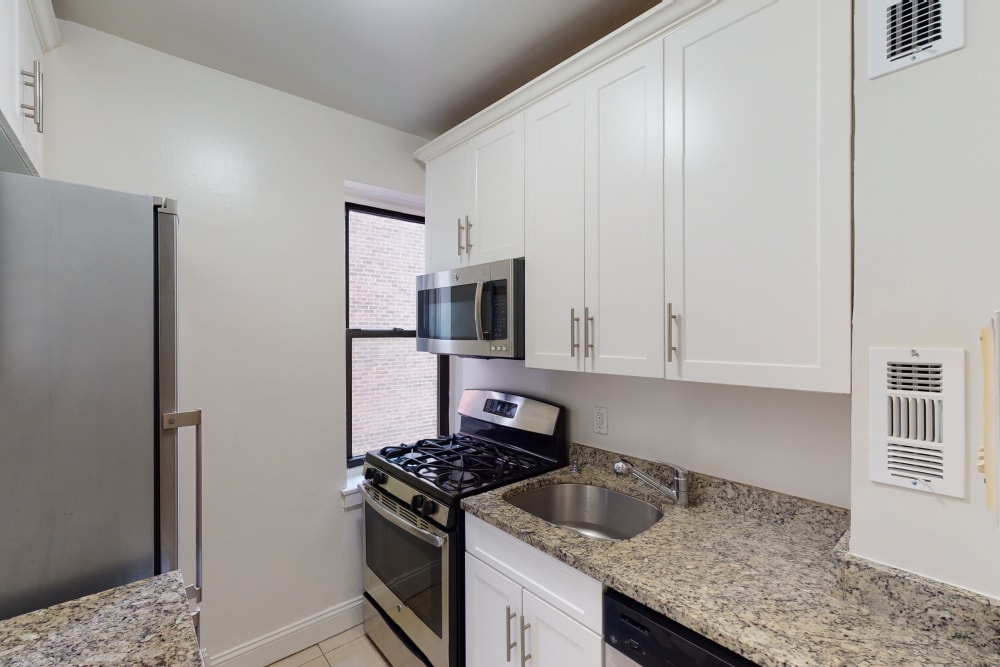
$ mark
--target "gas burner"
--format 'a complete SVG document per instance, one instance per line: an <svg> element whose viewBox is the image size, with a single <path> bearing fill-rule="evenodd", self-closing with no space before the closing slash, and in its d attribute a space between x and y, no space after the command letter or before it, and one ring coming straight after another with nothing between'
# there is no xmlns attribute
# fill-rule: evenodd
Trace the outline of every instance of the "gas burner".
<svg viewBox="0 0 1000 667"><path fill-rule="evenodd" d="M482 483L481 477L474 472L469 471L453 470L455 471L440 473L435 479L435 483L443 489L451 491L460 491L465 489L479 487Z"/></svg>

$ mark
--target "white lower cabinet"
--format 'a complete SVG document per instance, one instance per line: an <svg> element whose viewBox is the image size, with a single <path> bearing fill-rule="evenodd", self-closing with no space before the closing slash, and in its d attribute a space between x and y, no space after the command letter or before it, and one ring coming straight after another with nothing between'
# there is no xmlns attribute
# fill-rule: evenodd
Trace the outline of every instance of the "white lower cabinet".
<svg viewBox="0 0 1000 667"><path fill-rule="evenodd" d="M484 667L518 665L522 667L570 665L574 667L599 667L603 666L602 619L602 587L600 583L470 515L466 515L467 551L465 558L466 642L466 663L473 667Z"/></svg>

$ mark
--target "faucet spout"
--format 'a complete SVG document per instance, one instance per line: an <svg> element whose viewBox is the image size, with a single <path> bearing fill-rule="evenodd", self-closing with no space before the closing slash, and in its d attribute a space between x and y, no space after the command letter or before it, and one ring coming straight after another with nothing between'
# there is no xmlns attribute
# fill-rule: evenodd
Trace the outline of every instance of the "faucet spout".
<svg viewBox="0 0 1000 667"><path fill-rule="evenodd" d="M622 458L614 464L613 469L616 476L620 477L630 475L663 494L678 507L687 507L689 499L688 492L688 472L685 468L667 463L662 464L670 467L672 474L670 484L663 484Z"/></svg>

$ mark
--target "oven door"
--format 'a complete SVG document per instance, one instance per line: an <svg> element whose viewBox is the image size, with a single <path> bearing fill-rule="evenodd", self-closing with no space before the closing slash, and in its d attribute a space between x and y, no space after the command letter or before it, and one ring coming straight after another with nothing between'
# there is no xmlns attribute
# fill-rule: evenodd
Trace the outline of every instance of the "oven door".
<svg viewBox="0 0 1000 667"><path fill-rule="evenodd" d="M449 580L454 574L454 564L449 556L451 535L424 521L419 526L414 523L417 518L405 507L366 482L361 487L364 504L364 588L382 610L424 654L434 667L447 667L449 660Z"/></svg>

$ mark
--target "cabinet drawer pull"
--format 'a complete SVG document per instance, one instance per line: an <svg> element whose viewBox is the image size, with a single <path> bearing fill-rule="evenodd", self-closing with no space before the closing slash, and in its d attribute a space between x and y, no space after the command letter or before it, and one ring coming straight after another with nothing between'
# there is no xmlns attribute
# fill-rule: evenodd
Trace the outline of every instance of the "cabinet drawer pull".
<svg viewBox="0 0 1000 667"><path fill-rule="evenodd" d="M580 318L575 317L575 308L571 308L570 317L570 335L571 343L570 347L571 351L571 357L575 357L577 349L580 347L578 336Z"/></svg>
<svg viewBox="0 0 1000 667"><path fill-rule="evenodd" d="M520 620L520 655L521 667L525 667L527 660L531 659L531 654L525 654L526 646L525 637L526 631L531 627L531 623L526 623L523 614Z"/></svg>
<svg viewBox="0 0 1000 667"><path fill-rule="evenodd" d="M40 68L40 61L36 60L33 63L33 71L21 70L21 74L23 79L23 86L33 87L33 104L30 105L22 103L20 106L25 117L33 120L38 133L43 133L43 75Z"/></svg>
<svg viewBox="0 0 1000 667"><path fill-rule="evenodd" d="M674 323L678 321L678 316L673 313L673 308L672 303L667 303L667 359L668 363L673 361L673 357L675 353L678 353L678 347L674 345L673 334Z"/></svg>
<svg viewBox="0 0 1000 667"><path fill-rule="evenodd" d="M505 624L506 628L506 642L507 646L506 651L506 662L511 663L511 652L513 648L517 646L517 642L511 642L511 634L510 621L514 619L517 615L516 612L511 612L509 604L506 607L506 619Z"/></svg>
<svg viewBox="0 0 1000 667"><path fill-rule="evenodd" d="M589 315L589 307L585 307L584 320L584 338L585 358L592 356L594 349L594 345L593 340L595 332L593 330L594 322L594 318Z"/></svg>
<svg viewBox="0 0 1000 667"><path fill-rule="evenodd" d="M465 216L465 250L466 254L470 254L473 244L471 243L470 234L472 224L469 220L468 216Z"/></svg>
<svg viewBox="0 0 1000 667"><path fill-rule="evenodd" d="M464 247L462 241L463 226L460 216L457 220L457 254L461 257Z"/></svg>

